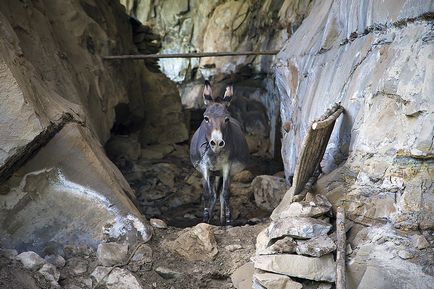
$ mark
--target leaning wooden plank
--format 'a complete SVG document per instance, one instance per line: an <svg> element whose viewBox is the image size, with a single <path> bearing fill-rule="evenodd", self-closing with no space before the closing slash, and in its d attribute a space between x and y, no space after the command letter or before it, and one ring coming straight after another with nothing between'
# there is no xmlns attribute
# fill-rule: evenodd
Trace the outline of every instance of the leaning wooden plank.
<svg viewBox="0 0 434 289"><path fill-rule="evenodd" d="M343 111L343 107L339 107L334 113L324 120L315 122L312 125L312 129L315 130L321 129L331 125L339 116Z"/></svg>
<svg viewBox="0 0 434 289"><path fill-rule="evenodd" d="M343 207L338 207L336 217L336 228L337 244L336 267L337 271L336 280L336 289L346 289L345 263L345 256L346 242L345 219L345 212Z"/></svg>
<svg viewBox="0 0 434 289"><path fill-rule="evenodd" d="M164 58L192 58L215 57L232 56L255 55L276 55L280 50L272 50L270 51L253 51L231 52L213 52L191 53L186 53L164 54L144 54L122 55L118 55L104 56L103 59L106 60L114 60L137 59L149 59L155 58L159 59Z"/></svg>
<svg viewBox="0 0 434 289"><path fill-rule="evenodd" d="M319 165L323 157L337 117L343 112L343 108L338 102L331 107L319 118L310 125L308 126L308 130L304 138L294 175L293 181L294 195L302 194L305 189L305 186L311 177L319 167ZM317 129L313 129L314 123L321 123Z"/></svg>

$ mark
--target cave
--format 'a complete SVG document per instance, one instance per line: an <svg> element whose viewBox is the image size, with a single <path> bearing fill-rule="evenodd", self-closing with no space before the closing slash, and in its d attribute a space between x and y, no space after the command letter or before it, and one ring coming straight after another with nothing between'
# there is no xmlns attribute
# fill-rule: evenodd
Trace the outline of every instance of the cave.
<svg viewBox="0 0 434 289"><path fill-rule="evenodd" d="M380 288L432 288L434 277L434 129L433 48L434 4L429 1L395 1L199 0L71 0L9 1L0 4L0 288L138 288L250 288L261 289L298 288ZM245 168L230 178L231 222L220 225L220 200L216 205L211 220L204 222L204 186L200 172L192 164L189 151L193 134L205 121L206 101L222 106L228 100L231 104L225 107L242 132L250 159Z"/></svg>

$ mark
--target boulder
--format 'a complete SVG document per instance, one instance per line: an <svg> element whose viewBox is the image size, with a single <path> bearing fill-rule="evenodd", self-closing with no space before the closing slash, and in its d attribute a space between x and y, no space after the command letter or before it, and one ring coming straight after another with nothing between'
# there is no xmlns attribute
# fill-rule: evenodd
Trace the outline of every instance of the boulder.
<svg viewBox="0 0 434 289"><path fill-rule="evenodd" d="M98 245L97 254L98 259L99 263L103 265L104 266L111 266L125 262L128 256L127 257L128 251L128 244L123 244L112 242L108 243L102 243Z"/></svg>
<svg viewBox="0 0 434 289"><path fill-rule="evenodd" d="M287 275L293 277L302 278L317 281L321 281L334 282L336 277L336 266L332 255L326 255L319 258L308 257L299 255L285 254L280 255L266 255L256 256L254 264L255 268L270 272Z"/></svg>
<svg viewBox="0 0 434 289"><path fill-rule="evenodd" d="M78 257L73 257L69 259L68 259L66 263L66 265L63 269L62 272L66 272L68 276L78 276L83 274L87 272L88 268L88 261L82 258Z"/></svg>
<svg viewBox="0 0 434 289"><path fill-rule="evenodd" d="M427 240L423 235L414 235L413 234L412 239L414 243L415 248L422 250L430 247L430 243Z"/></svg>
<svg viewBox="0 0 434 289"><path fill-rule="evenodd" d="M42 274L47 281L54 285L58 285L57 282L59 280L60 274L55 265L48 263L47 263L42 266L42 267L38 272Z"/></svg>
<svg viewBox="0 0 434 289"><path fill-rule="evenodd" d="M57 268L61 268L65 266L66 262L64 258L62 256L58 255L48 255L44 257L45 261L57 267Z"/></svg>
<svg viewBox="0 0 434 289"><path fill-rule="evenodd" d="M277 238L284 236L289 236L294 238L303 239L307 239L326 234L329 232L332 226L328 223L317 219L306 217L287 217L289 218L280 219L272 222L268 228L267 232L267 236L272 239Z"/></svg>
<svg viewBox="0 0 434 289"><path fill-rule="evenodd" d="M265 175L261 175L256 177L252 182L251 186L253 190L256 205L262 209L270 212L279 204L287 190L287 187L284 179L274 176Z"/></svg>
<svg viewBox="0 0 434 289"><path fill-rule="evenodd" d="M316 237L306 241L302 241L298 240L296 247L296 253L300 255L305 255L315 257L320 257L324 255L328 254L336 250L336 246L334 242L331 238L326 235L323 235Z"/></svg>
<svg viewBox="0 0 434 289"><path fill-rule="evenodd" d="M248 170L244 170L234 175L232 179L233 182L250 183L253 179L254 177L252 173Z"/></svg>
<svg viewBox="0 0 434 289"><path fill-rule="evenodd" d="M38 270L39 269L46 263L44 259L34 252L30 251L26 252L24 252L16 256L16 259L20 261L23 264L24 268L34 271Z"/></svg>
<svg viewBox="0 0 434 289"><path fill-rule="evenodd" d="M123 136L112 136L106 144L105 147L108 156L112 159L117 159L123 157L128 160L132 160L134 161L138 160L141 155L141 148L140 144L137 139L138 138Z"/></svg>
<svg viewBox="0 0 434 289"><path fill-rule="evenodd" d="M264 288L269 289L301 289L303 288L302 284L294 281L289 278L288 276L284 275L269 273L255 273L254 277Z"/></svg>
<svg viewBox="0 0 434 289"><path fill-rule="evenodd" d="M161 159L168 155L169 154L174 151L174 147L171 145L159 144L155 144L157 145L153 145L147 146L141 149L141 158L144 159Z"/></svg>
<svg viewBox="0 0 434 289"><path fill-rule="evenodd" d="M142 289L142 287L137 279L132 273L125 269L119 268L114 268L110 274L106 278L104 282L107 288L108 289Z"/></svg>
<svg viewBox="0 0 434 289"><path fill-rule="evenodd" d="M142 244L135 252L130 261L128 264L128 269L131 271L135 272L142 268L142 269L146 270L150 270L152 266L153 258L152 260L153 252L151 248L151 247L145 244Z"/></svg>
<svg viewBox="0 0 434 289"><path fill-rule="evenodd" d="M204 223L200 223L194 227L184 230L178 238L173 241L166 242L167 248L172 251L177 253L186 259L190 261L208 261L213 259L218 253L217 243L214 236L213 227L210 225Z"/></svg>
<svg viewBox="0 0 434 289"><path fill-rule="evenodd" d="M252 287L252 279L254 271L254 267L252 262L248 262L243 265L235 270L232 274L231 277L232 284L233 284L235 288L240 289L251 289Z"/></svg>

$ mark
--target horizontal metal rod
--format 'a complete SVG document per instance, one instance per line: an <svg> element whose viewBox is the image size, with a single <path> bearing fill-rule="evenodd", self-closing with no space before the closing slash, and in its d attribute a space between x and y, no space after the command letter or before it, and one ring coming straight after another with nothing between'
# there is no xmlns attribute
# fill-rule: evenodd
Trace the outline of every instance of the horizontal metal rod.
<svg viewBox="0 0 434 289"><path fill-rule="evenodd" d="M273 50L271 51L255 51L233 52L214 52L192 53L186 53L164 54L146 54L124 55L120 55L104 56L103 59L108 60L136 59L147 59L170 58L191 58L214 57L230 56L253 55L276 55L280 50Z"/></svg>

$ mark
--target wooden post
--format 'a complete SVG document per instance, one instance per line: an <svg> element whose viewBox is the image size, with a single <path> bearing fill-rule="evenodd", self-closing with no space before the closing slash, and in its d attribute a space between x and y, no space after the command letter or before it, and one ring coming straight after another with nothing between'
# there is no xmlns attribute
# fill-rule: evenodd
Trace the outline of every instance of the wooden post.
<svg viewBox="0 0 434 289"><path fill-rule="evenodd" d="M163 54L145 54L123 55L118 55L104 56L103 59L106 60L114 60L137 59L150 59L173 58L192 58L215 57L231 56L254 55L276 55L280 50L272 50L270 51L252 51L230 52L211 52L189 53L185 53Z"/></svg>
<svg viewBox="0 0 434 289"><path fill-rule="evenodd" d="M343 207L337 207L336 221L337 249L336 265L337 269L336 280L336 289L346 289L345 262L346 239L345 222L345 211Z"/></svg>

